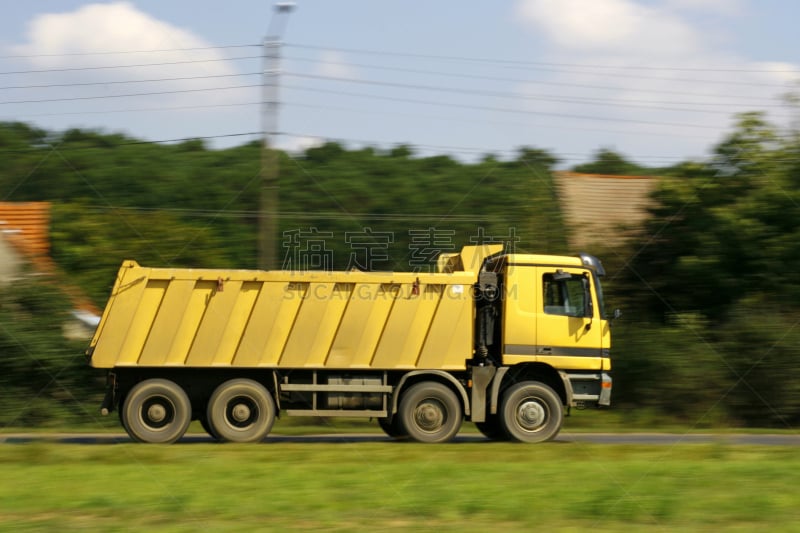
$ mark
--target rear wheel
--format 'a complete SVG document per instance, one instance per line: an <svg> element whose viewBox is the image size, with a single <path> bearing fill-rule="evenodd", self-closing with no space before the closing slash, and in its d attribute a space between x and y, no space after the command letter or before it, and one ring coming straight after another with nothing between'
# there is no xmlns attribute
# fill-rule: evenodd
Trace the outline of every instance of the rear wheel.
<svg viewBox="0 0 800 533"><path fill-rule="evenodd" d="M120 422L125 431L128 432L127 423L125 419L124 412L124 407L126 398L122 397L124 398L120 398L119 403L117 407L117 411Z"/></svg>
<svg viewBox="0 0 800 533"><path fill-rule="evenodd" d="M210 425L206 414L202 414L199 418L200 423L202 427L206 432L210 436L215 440L219 440L219 438L214 432Z"/></svg>
<svg viewBox="0 0 800 533"><path fill-rule="evenodd" d="M539 382L530 381L517 384L508 389L504 394L500 415L503 428L510 438L522 442L535 443L549 440L555 437L560 430L563 419L563 407L560 397L548 386Z"/></svg>
<svg viewBox="0 0 800 533"><path fill-rule="evenodd" d="M449 441L456 435L460 427L462 419L462 410L460 402L453 391L444 385L436 382L421 382L409 388L402 398L399 406L400 426L407 434L409 438L419 442L436 443Z"/></svg>
<svg viewBox="0 0 800 533"><path fill-rule="evenodd" d="M184 435L191 421L191 405L188 397L182 388L172 381L161 379L150 379L141 382L132 388L126 397L120 413L122 423L129 435L136 441L151 443L171 443L176 441Z"/></svg>
<svg viewBox="0 0 800 533"><path fill-rule="evenodd" d="M209 428L209 433L223 441L240 442L257 442L263 440L269 432L275 420L276 410L274 401L267 389L257 382L247 379L234 379L221 384L214 392L209 401L207 409L207 417Z"/></svg>

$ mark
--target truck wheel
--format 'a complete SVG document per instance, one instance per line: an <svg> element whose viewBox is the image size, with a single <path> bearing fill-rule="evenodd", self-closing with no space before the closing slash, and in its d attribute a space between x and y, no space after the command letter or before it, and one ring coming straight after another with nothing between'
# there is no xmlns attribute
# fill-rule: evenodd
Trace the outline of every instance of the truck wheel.
<svg viewBox="0 0 800 533"><path fill-rule="evenodd" d="M124 397L119 400L117 408L118 417L122 426L125 430L125 431L129 433L127 426L127 421L125 420L124 409L125 402L126 398Z"/></svg>
<svg viewBox="0 0 800 533"><path fill-rule="evenodd" d="M563 417L563 405L558 395L548 386L539 382L522 382L511 387L504 394L500 415L503 428L510 438L517 441L532 443L547 441L555 437L561 428Z"/></svg>
<svg viewBox="0 0 800 533"><path fill-rule="evenodd" d="M408 437L401 426L399 414L389 418L378 418L378 423L382 430L390 437L398 439Z"/></svg>
<svg viewBox="0 0 800 533"><path fill-rule="evenodd" d="M219 437L215 434L208 421L207 415L204 414L199 417L199 419L201 426L206 432L209 436L218 441Z"/></svg>
<svg viewBox="0 0 800 533"><path fill-rule="evenodd" d="M210 398L207 409L207 418L212 434L222 441L239 442L257 442L263 440L269 432L275 420L276 410L274 401L267 389L257 382L247 379L232 379L218 386Z"/></svg>
<svg viewBox="0 0 800 533"><path fill-rule="evenodd" d="M487 414L485 422L475 422L477 429L485 436L489 439L499 441L508 440L508 439L498 415L489 415Z"/></svg>
<svg viewBox="0 0 800 533"><path fill-rule="evenodd" d="M402 397L399 408L400 426L411 439L419 442L434 443L445 442L451 440L459 430L462 419L461 405L457 397L448 387L436 382L423 382L412 386Z"/></svg>
<svg viewBox="0 0 800 533"><path fill-rule="evenodd" d="M131 438L139 442L154 443L171 443L176 441L184 435L191 421L192 408L188 397L182 388L172 381L161 379L149 379L139 383L127 394L120 414L123 425Z"/></svg>

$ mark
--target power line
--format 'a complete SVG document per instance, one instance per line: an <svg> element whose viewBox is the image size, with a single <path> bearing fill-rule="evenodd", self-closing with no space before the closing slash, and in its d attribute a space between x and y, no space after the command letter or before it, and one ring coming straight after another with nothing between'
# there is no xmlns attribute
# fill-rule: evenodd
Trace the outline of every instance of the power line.
<svg viewBox="0 0 800 533"><path fill-rule="evenodd" d="M421 214L387 213L345 213L325 211L283 211L277 213L279 218L340 220L351 220L353 216L366 217L373 221L408 221L433 219L460 222L474 222L475 215L443 215ZM228 218L255 218L261 213L257 210L222 210L179 208L146 207L128 206L101 206L87 205L85 209L97 212L104 212L108 211L142 213L172 213L177 215L197 217ZM497 221L514 220L515 214L492 214L482 216L483 219Z"/></svg>
<svg viewBox="0 0 800 533"><path fill-rule="evenodd" d="M297 43L284 43L284 46L302 50L333 51L345 53L419 59L429 59L447 61L489 63L500 65L615 70L695 72L752 73L789 73L800 74L800 68L752 68L730 67L699 67L607 64L597 63L579 63L514 60L496 58L442 55L326 46ZM240 44L175 48L118 50L25 54L16 54L0 55L0 59L20 59L103 56L160 53L186 52L248 48L260 48L263 44L256 43L248 44Z"/></svg>
<svg viewBox="0 0 800 533"><path fill-rule="evenodd" d="M532 69L595 76L607 76L612 74L617 77L666 81L763 87L785 88L785 85L742 81L738 80L716 80L649 76L604 72L596 72L576 69L612 69L634 71L673 71L739 73L800 73L798 69L749 69L715 68L667 67L621 65L603 65L518 61L501 59L478 58L405 53L298 45L287 45L301 49L331 50L351 53L413 58L420 58L511 66L518 68ZM0 75L65 72L148 67L155 66L171 66L185 64L258 59L262 56L240 56L235 57L121 65L88 66L25 70L0 72ZM64 57L72 56L109 55L125 53L137 53L137 51L120 51L118 52L92 52L68 54L45 54L41 56ZM233 45L226 47L202 47L198 48L153 50L150 52L157 52L252 47L258 45ZM400 69L396 67L364 67L369 68L389 68L414 72L418 69ZM606 88L613 89L613 87L590 86L586 88ZM307 58L295 58L299 61L313 61ZM21 57L38 57L34 55ZM449 74L456 76L460 74Z"/></svg>
<svg viewBox="0 0 800 533"><path fill-rule="evenodd" d="M0 105L39 103L74 101L93 100L114 99L132 97L190 93L215 91L259 87L263 86L260 84L248 84L235 86L194 89L189 89L166 91L158 91L138 93L130 93L114 95L106 95L58 98L6 101L0 101Z"/></svg>
<svg viewBox="0 0 800 533"><path fill-rule="evenodd" d="M255 73L228 74L197 76L163 78L132 80L112 80L93 82L56 83L50 84L11 86L0 87L0 90L23 89L69 87L100 86L143 83L150 83L176 81L185 81L237 77L245 77L261 75L260 71Z"/></svg>
<svg viewBox="0 0 800 533"><path fill-rule="evenodd" d="M462 116L439 116L428 114L418 114L398 111L372 110L342 106L320 105L286 101L282 104L292 107L301 107L326 111L334 111L352 114L375 114L391 116L401 116L407 118L419 118L426 121L436 120L464 122L485 125L490 124L529 127L534 124L494 119L482 119L466 118ZM542 126L549 130L556 129L571 131L586 131L613 134L631 135L632 131L616 130L608 128L594 127L568 126L563 123L551 124ZM637 135L674 137L674 134L636 129L635 134ZM681 133L681 138L691 137L706 140L706 136L693 135Z"/></svg>
<svg viewBox="0 0 800 533"><path fill-rule="evenodd" d="M202 140L251 136L261 136L263 132L243 132L239 133L235 133L201 136L197 136L155 140L133 140L121 142L113 142L106 147L102 146L58 146L57 152L67 152L93 150L106 148L110 149L128 146L145 145L164 144ZM0 153L35 153L45 151L50 151L55 149L48 143L44 143L40 146L27 148L18 150L12 149L1 149Z"/></svg>
<svg viewBox="0 0 800 533"><path fill-rule="evenodd" d="M172 66L186 64L209 63L214 62L233 61L253 59L258 59L262 56L241 56L239 57L223 58L196 60L187 60L167 62L131 64L123 65L91 66L58 68L52 69L40 69L0 72L0 75L12 75L38 73L46 73L84 71L105 70L113 69L136 68L156 66Z"/></svg>
<svg viewBox="0 0 800 533"><path fill-rule="evenodd" d="M388 51L309 45L293 43L286 43L285 46L292 48L325 51L333 51L345 53L374 55L420 59L430 59L448 61L488 63L498 65L523 66L533 67L580 68L587 69L592 68L622 70L694 72L760 73L791 73L800 74L800 69L748 69L728 67L683 67L643 65L623 65L544 62L460 56L452 56Z"/></svg>
<svg viewBox="0 0 800 533"><path fill-rule="evenodd" d="M185 142L199 140L204 140L220 138L227 138L249 136L262 135L262 132L243 132L239 133L235 133L201 136L196 136L180 138L167 139L147 141L135 141L120 143L114 146L144 145L142 144L162 144L180 142Z"/></svg>
<svg viewBox="0 0 800 533"><path fill-rule="evenodd" d="M678 102L632 99L619 100L589 96L569 96L558 94L521 94L505 91L497 91L435 85L380 81L297 73L286 73L298 78L403 89L534 101L559 102L582 105L627 107L632 109L730 114L714 108L749 104L744 103L702 102ZM290 89L366 99L410 103L449 108L552 117L559 119L574 119L608 123L717 130L716 126L616 117L607 117L549 111L540 111L480 105L460 104L453 101L440 101L332 90L321 86L283 86ZM337 48L326 48L302 45L288 45L296 48L318 50L332 50L355 53L374 54L384 57L401 57L484 63L509 69L556 67L570 73L625 77L614 73L586 72L573 70L592 68L601 69L622 68L633 71L660 70L726 72L751 72L747 70L654 67L644 68L634 66L588 65L499 60L478 58L396 53ZM346 65L390 71L447 76L469 79L545 84L561 87L632 91L720 98L735 98L728 93L720 95L694 93L683 91L632 89L621 87L519 79L378 65L341 63ZM100 100L262 87L256 84L225 87L188 89L35 99L0 102L1 105ZM253 76L261 73L250 73L146 79L121 80L102 82L59 83L0 87L0 89L22 89L75 87L145 83L158 83ZM115 65L8 72L0 72L6 74L56 72L160 66L255 59L261 55L226 58L146 63L134 65ZM40 113L27 116L48 116L78 114L96 114L178 110L260 105L260 101L215 104L109 110L68 111L57 113ZM231 45L223 47L202 47L186 49L141 50L76 53L70 54L46 54L42 56L105 55L254 47L262 45ZM284 102L291 106L335 110L341 110L332 106L316 106L304 103ZM586 129L611 133L611 129L593 128L579 128L557 125L566 129ZM630 75L634 78L677 81L673 79ZM356 113L375 113L362 107L349 111ZM295 58L293 60L326 63L330 61ZM469 120L482 123L486 121L450 117L446 120ZM781 105L764 103L760 107L777 108ZM454 147L434 146L432 148L454 151ZM488 152L482 149L469 149L467 153ZM699 107L690 109L674 107L678 105ZM191 138L152 142L173 142ZM227 137L231 135L202 137L205 138ZM425 119L436 118L429 115L422 115ZM742 99L757 99L741 95ZM770 86L766 84L746 84L749 85ZM703 80L690 80L699 83Z"/></svg>
<svg viewBox="0 0 800 533"><path fill-rule="evenodd" d="M391 141L382 143L394 146L408 146L412 148L467 153L473 153L489 155L504 154L514 154L518 153L518 148L508 149L443 145ZM263 132L243 132L235 133L154 140L134 140L122 142L115 142L109 145L109 149L118 147L155 144L164 144L202 140L251 136L260 136ZM323 139L327 142L354 143L365 145L376 145L376 140L370 140L338 137L322 136L317 134L307 133L280 132L280 136L299 138L314 138ZM40 146L17 150L0 150L0 153L32 153L53 149L45 144ZM92 150L105 147L99 146L68 146L60 145L57 151L66 152ZM568 155L585 157L586 154L565 154L560 155ZM659 157L663 159L670 159L665 156L648 156L652 158ZM558 158L559 154L553 154Z"/></svg>
<svg viewBox="0 0 800 533"><path fill-rule="evenodd" d="M423 69L395 67L380 65L344 62L288 56L285 58L294 61L322 64L330 64L387 71L420 74L498 82L504 82L539 85L547 85L559 87L594 89L619 91L621 86L587 84L560 82L548 80L542 80L496 76L484 76L480 75L428 70ZM648 89L633 87L623 87L626 92L646 93L715 98L737 98L751 100L763 101L764 97L755 97L747 95L740 95L725 93L702 93L661 89Z"/></svg>
<svg viewBox="0 0 800 533"><path fill-rule="evenodd" d="M312 133L280 132L280 136L299 138L314 138L330 142L371 146L379 145L406 146L412 149L444 151L453 153L476 154L489 156L496 155L518 155L524 144L513 148L494 148L431 144L410 142L390 141L381 141L321 135ZM115 142L107 147L99 146L77 146L61 145L57 148L59 152L69 152L102 149L106 148L111 149L128 146L164 144L202 140L251 136L261 136L263 132L242 132L235 133L153 140L134 140L122 142ZM693 160L685 156L645 155L636 155L636 161L630 160L634 163L643 160L660 161L664 163L678 163ZM546 151L558 159L590 158L596 155L596 151L589 154L572 152ZM44 144L40 146L17 150L0 150L0 153L32 153L53 150L49 145ZM797 162L800 158L782 158L772 160L776 162Z"/></svg>
<svg viewBox="0 0 800 533"><path fill-rule="evenodd" d="M748 105L743 103L675 102L665 101L629 100L625 102L620 102L614 99L576 96L570 97L547 94L521 94L508 92L471 89L367 80L351 78L287 72L286 75L300 78L315 79L358 84L440 92L529 100L548 101L589 105L607 105L640 109L646 109L708 113L728 114L728 112L696 108L705 106L726 107ZM249 73L131 80L16 86L0 87L0 90L11 89L70 87L178 81L186 81L238 77L260 76L260 72ZM170 94L257 87L253 84L227 87L192 89L125 94L26 100L16 100L0 102L0 105L38 103L78 100L89 100ZM782 108L784 104L760 104L759 107ZM687 105L696 107L690 109L674 107L671 105Z"/></svg>
<svg viewBox="0 0 800 533"><path fill-rule="evenodd" d="M287 72L286 75L304 78L319 79L342 82L434 91L512 98L548 100L571 103L599 103L620 106L640 107L633 104L710 106L721 107L748 104L713 102L684 102L629 100L626 104L613 99L574 96L570 97L546 94L529 95L496 91L477 90L448 87L375 81L340 77ZM112 80L93 82L53 83L49 84L6 86L0 87L0 90L15 90L24 89L78 87L117 85L144 83L156 83L176 81L187 81L226 78L259 76L261 72L247 72L249 73L142 79L136 80ZM761 103L759 107L783 107L783 104ZM473 76L465 75L464 77L483 79L493 79L488 77ZM33 103L30 101L15 101L7 103ZM555 83L555 85L572 86L577 85ZM714 112L692 109L687 111ZM666 110L681 110L673 107ZM456 74L444 74L451 76L461 76ZM679 93L700 96L692 93ZM412 69L398 69L402 71L407 71ZM525 80L514 80L520 82L528 82ZM426 71L416 71L424 74ZM114 97L105 94L104 97Z"/></svg>
<svg viewBox="0 0 800 533"><path fill-rule="evenodd" d="M282 132L284 136L299 138L312 138L323 139L327 142L335 142L345 144L354 144L366 146L374 146L378 144L389 145L393 147L406 146L412 149L421 149L431 151L441 151L466 154L492 156L497 155L518 156L521 149L525 148L525 145L520 145L514 148L494 148L428 144L409 142L386 141L382 142L371 140L328 136L308 133L300 133ZM666 163L678 163L691 160L685 157L657 155L642 155L635 158L638 160L654 160ZM595 156L596 151L589 154L572 152L559 152L546 149L549 154L558 159L566 159L587 158Z"/></svg>
<svg viewBox="0 0 800 533"><path fill-rule="evenodd" d="M82 52L49 53L35 54L0 55L0 59L27 59L47 57L78 57L87 56L110 55L142 54L147 53L181 52L195 51L218 50L240 48L259 47L262 45L256 44L241 44L239 45L230 45L182 48L154 49L130 50L104 51Z"/></svg>
<svg viewBox="0 0 800 533"><path fill-rule="evenodd" d="M291 47L335 51L359 54L365 54L422 59L429 59L487 64L522 69L596 76L607 76L612 75L617 78L636 79L644 79L660 81L698 83L745 86L785 88L785 85L742 81L738 80L716 80L655 76L635 75L607 71L613 69L632 71L680 71L734 73L796 73L800 74L800 70L793 69L785 71L777 70L721 69L708 68L636 66L630 65L624 65L620 66L538 62L452 56L440 56L428 54L417 54L341 48L329 48L290 44ZM599 72L588 70L574 70L578 68L599 68L607 72Z"/></svg>
<svg viewBox="0 0 800 533"><path fill-rule="evenodd" d="M336 91L317 88L310 88L298 86L290 86L284 85L284 87L299 90L321 93L332 94L389 101L419 104L475 110L479 110L528 115L549 116L560 118L570 118L574 119L651 125L685 127L702 129L717 130L718 128L703 124L695 124L651 121L613 117L602 117L543 111L524 110L508 108L459 104L451 102L435 102L417 99L385 96L341 91Z"/></svg>
<svg viewBox="0 0 800 533"><path fill-rule="evenodd" d="M720 106L729 107L736 104L731 103L711 103L648 101L642 101L630 100L631 103L624 103L611 99L591 97L569 97L546 94L535 94L529 95L516 93L448 87L441 87L428 85L399 83L309 74L286 72L285 75L300 78L325 80L367 85L408 89L442 92L450 94L465 94L528 100L536 100L583 104L598 104L641 109L651 109L673 111L685 111L707 113L720 113L729 114L725 111L694 109L685 109L673 107L656 107L664 105ZM760 107L784 107L779 104L767 104ZM651 104L646 106L635 104Z"/></svg>
<svg viewBox="0 0 800 533"><path fill-rule="evenodd" d="M626 103L615 100L595 97L565 96L545 94L528 95L515 93L413 84L407 84L308 74L294 73L290 72L286 75L304 78L321 79L333 81L413 89L498 97L545 100L570 103L589 104L595 103L638 108L637 104L649 104L651 109L659 109L658 105L680 105L726 107L737 105L748 105L743 103L650 101L630 100ZM259 72L178 77L131 80L111 80L95 82L82 82L8 86L0 87L0 90L46 88L80 87L169 82L257 76ZM709 113L715 112L699 109L682 109L670 107L665 110L704 112ZM444 75L484 79L493 79L489 77L451 74ZM784 107L784 104L760 103L758 107ZM36 100L34 101L16 101L0 103L38 103L46 100ZM409 69L398 69L402 71L410 71L433 74L434 72ZM683 94L701 95L674 91L651 91ZM569 86L580 86L573 84L554 83L554 85ZM125 96L102 95L108 98ZM84 97L85 99L102 98L98 97ZM529 82L526 80L513 80L520 82ZM753 97L741 97L756 100ZM546 82L530 82L534 83L548 83ZM607 85L605 88L613 89Z"/></svg>
<svg viewBox="0 0 800 533"><path fill-rule="evenodd" d="M169 106L142 108L112 109L110 110L89 110L41 113L32 113L24 115L27 117L45 117L75 115L102 114L127 113L156 112L165 111L175 111L201 109L232 107L241 107L261 105L261 102L237 102L235 103L228 103L197 105L175 106Z"/></svg>
<svg viewBox="0 0 800 533"><path fill-rule="evenodd" d="M525 126L531 126L527 123L496 120L482 120L449 116L436 116L428 114L411 114L407 112L378 111L352 107L310 104L285 100L282 105L293 107L299 107L327 111L335 111L353 114L377 114L390 116L395 115L402 116L406 118L415 117L426 120L436 120L455 121L482 124L491 124ZM162 112L217 108L259 106L262 102L253 101L219 104L147 107L101 110L72 111L49 113L31 113L24 116L33 118L40 117L76 115L126 113L157 112ZM546 127L572 131L588 131L604 133L630 134L630 131L620 131L607 128L601 128L568 126L560 123L550 125ZM645 131L637 130L636 135L663 136L675 136L664 132ZM279 135L288 135L282 132L275 132ZM680 136L686 138L686 134Z"/></svg>

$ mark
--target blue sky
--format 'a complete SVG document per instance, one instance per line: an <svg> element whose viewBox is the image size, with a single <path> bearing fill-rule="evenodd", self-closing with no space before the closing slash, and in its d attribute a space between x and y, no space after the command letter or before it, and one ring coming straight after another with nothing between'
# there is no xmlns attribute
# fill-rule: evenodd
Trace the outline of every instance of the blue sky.
<svg viewBox="0 0 800 533"><path fill-rule="evenodd" d="M794 25L800 18L800 3L788 0L516 0L498 2L432 1L300 0L283 22L277 143L292 151L332 138L354 147L368 145L385 148L402 143L414 145L420 155L447 153L469 160L490 152L508 158L522 145L549 149L568 166L589 159L598 148L613 148L644 164L667 164L688 158L703 158L730 129L736 112L764 109L777 124L789 124L793 111L782 102L781 95L800 88L800 55ZM154 141L206 136L210 146L221 147L256 139L261 129L260 46L274 16L274 2L245 0L225 3L202 0L98 2L66 1L4 2L0 31L0 120L19 120L57 131L72 127L100 129Z"/></svg>

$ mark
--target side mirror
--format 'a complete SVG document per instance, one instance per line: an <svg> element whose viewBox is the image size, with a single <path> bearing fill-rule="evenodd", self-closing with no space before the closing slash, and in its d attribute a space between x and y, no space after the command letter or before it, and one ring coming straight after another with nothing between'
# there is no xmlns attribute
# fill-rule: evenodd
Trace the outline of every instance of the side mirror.
<svg viewBox="0 0 800 533"><path fill-rule="evenodd" d="M618 308L616 309L614 309L612 317L612 319L616 320L622 316L622 311Z"/></svg>

